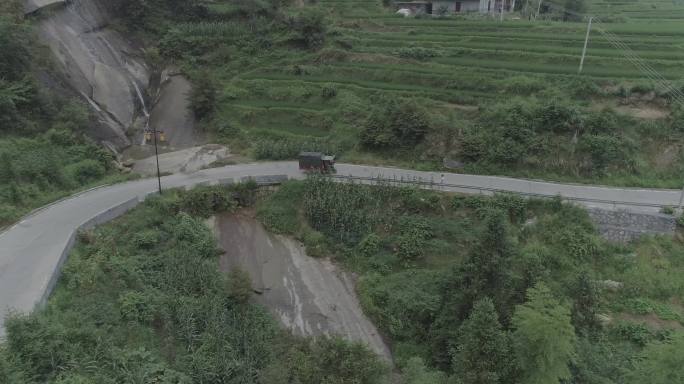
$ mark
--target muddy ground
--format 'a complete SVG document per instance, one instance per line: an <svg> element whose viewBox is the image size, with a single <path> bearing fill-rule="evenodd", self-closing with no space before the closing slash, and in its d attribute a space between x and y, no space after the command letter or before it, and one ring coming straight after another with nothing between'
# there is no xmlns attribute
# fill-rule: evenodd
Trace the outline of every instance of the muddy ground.
<svg viewBox="0 0 684 384"><path fill-rule="evenodd" d="M223 215L213 219L214 230L225 253L221 258L220 267L225 272L238 265L251 275L255 301L268 308L271 313L278 318L283 326L295 334L304 336L339 335L351 340L364 342L386 361L391 362L391 353L374 324L364 315L354 289L355 283L351 275L342 270L329 260L309 257L300 243L288 237L270 234L248 211L236 214Z"/></svg>

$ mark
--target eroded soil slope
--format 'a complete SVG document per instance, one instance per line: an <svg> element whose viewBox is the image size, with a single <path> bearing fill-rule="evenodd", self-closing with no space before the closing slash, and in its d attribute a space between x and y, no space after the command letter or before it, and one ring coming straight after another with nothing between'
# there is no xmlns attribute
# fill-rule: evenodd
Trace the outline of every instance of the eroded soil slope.
<svg viewBox="0 0 684 384"><path fill-rule="evenodd" d="M354 282L351 276L326 259L318 259L307 256L302 246L293 239L267 232L261 224L249 215L244 213L226 215L216 218L215 231L225 252L221 259L221 269L226 271L235 266L241 267L251 275L256 301L264 305L280 320L283 325L295 334L310 336L337 334L349 339L365 342L377 353L385 359L391 362L391 354L375 326L363 313L354 290Z"/></svg>

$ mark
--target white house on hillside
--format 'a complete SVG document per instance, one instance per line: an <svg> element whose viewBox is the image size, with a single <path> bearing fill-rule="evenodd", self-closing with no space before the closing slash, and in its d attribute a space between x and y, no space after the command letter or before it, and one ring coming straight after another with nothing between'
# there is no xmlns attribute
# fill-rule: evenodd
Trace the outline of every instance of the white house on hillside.
<svg viewBox="0 0 684 384"><path fill-rule="evenodd" d="M439 15L440 14L449 14L470 12L491 13L497 13L501 11L502 1L503 1L503 10L510 13L515 7L515 0L434 0L436 1L401 1L393 3L397 9L407 9L413 14L418 14L422 13Z"/></svg>

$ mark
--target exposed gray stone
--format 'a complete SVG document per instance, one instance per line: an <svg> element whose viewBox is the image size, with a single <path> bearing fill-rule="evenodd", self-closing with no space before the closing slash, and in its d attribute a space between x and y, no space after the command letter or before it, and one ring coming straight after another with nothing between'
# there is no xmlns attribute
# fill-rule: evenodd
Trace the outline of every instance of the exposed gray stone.
<svg viewBox="0 0 684 384"><path fill-rule="evenodd" d="M108 27L111 16L106 6L112 6L105 0L70 0L66 2L46 0L26 0L26 11L35 10L49 5L54 7L54 11L39 20L37 26L42 42L49 46L55 56L59 71L67 84L87 100L98 116L99 126L93 128L92 136L101 141L108 141L119 149L130 145L130 141L126 135L126 130L132 125L136 111L141 103L141 96L150 81L146 64L140 59L142 55L116 31Z"/></svg>
<svg viewBox="0 0 684 384"><path fill-rule="evenodd" d="M673 234L676 229L676 221L674 217L670 215L658 213L637 213L620 210L609 210L594 208L588 209L589 215L596 226L600 234L605 238L610 241L621 243L625 243L633 241L644 235L651 234Z"/></svg>
<svg viewBox="0 0 684 384"><path fill-rule="evenodd" d="M35 12L41 9L53 6L65 4L65 0L27 0L24 4L24 13L29 14Z"/></svg>
<svg viewBox="0 0 684 384"><path fill-rule="evenodd" d="M597 285L603 288L612 292L616 292L624 286L624 283L616 281L610 280L602 280L597 282Z"/></svg>

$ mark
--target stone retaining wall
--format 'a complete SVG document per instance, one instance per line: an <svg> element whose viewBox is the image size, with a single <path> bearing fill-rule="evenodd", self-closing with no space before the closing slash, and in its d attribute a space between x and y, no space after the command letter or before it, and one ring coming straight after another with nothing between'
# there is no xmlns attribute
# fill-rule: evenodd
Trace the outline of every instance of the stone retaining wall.
<svg viewBox="0 0 684 384"><path fill-rule="evenodd" d="M635 213L622 210L615 211L593 208L586 209L595 224L600 234L609 241L624 243L633 241L646 234L673 234L676 229L676 220L674 216L665 214L655 213Z"/></svg>

